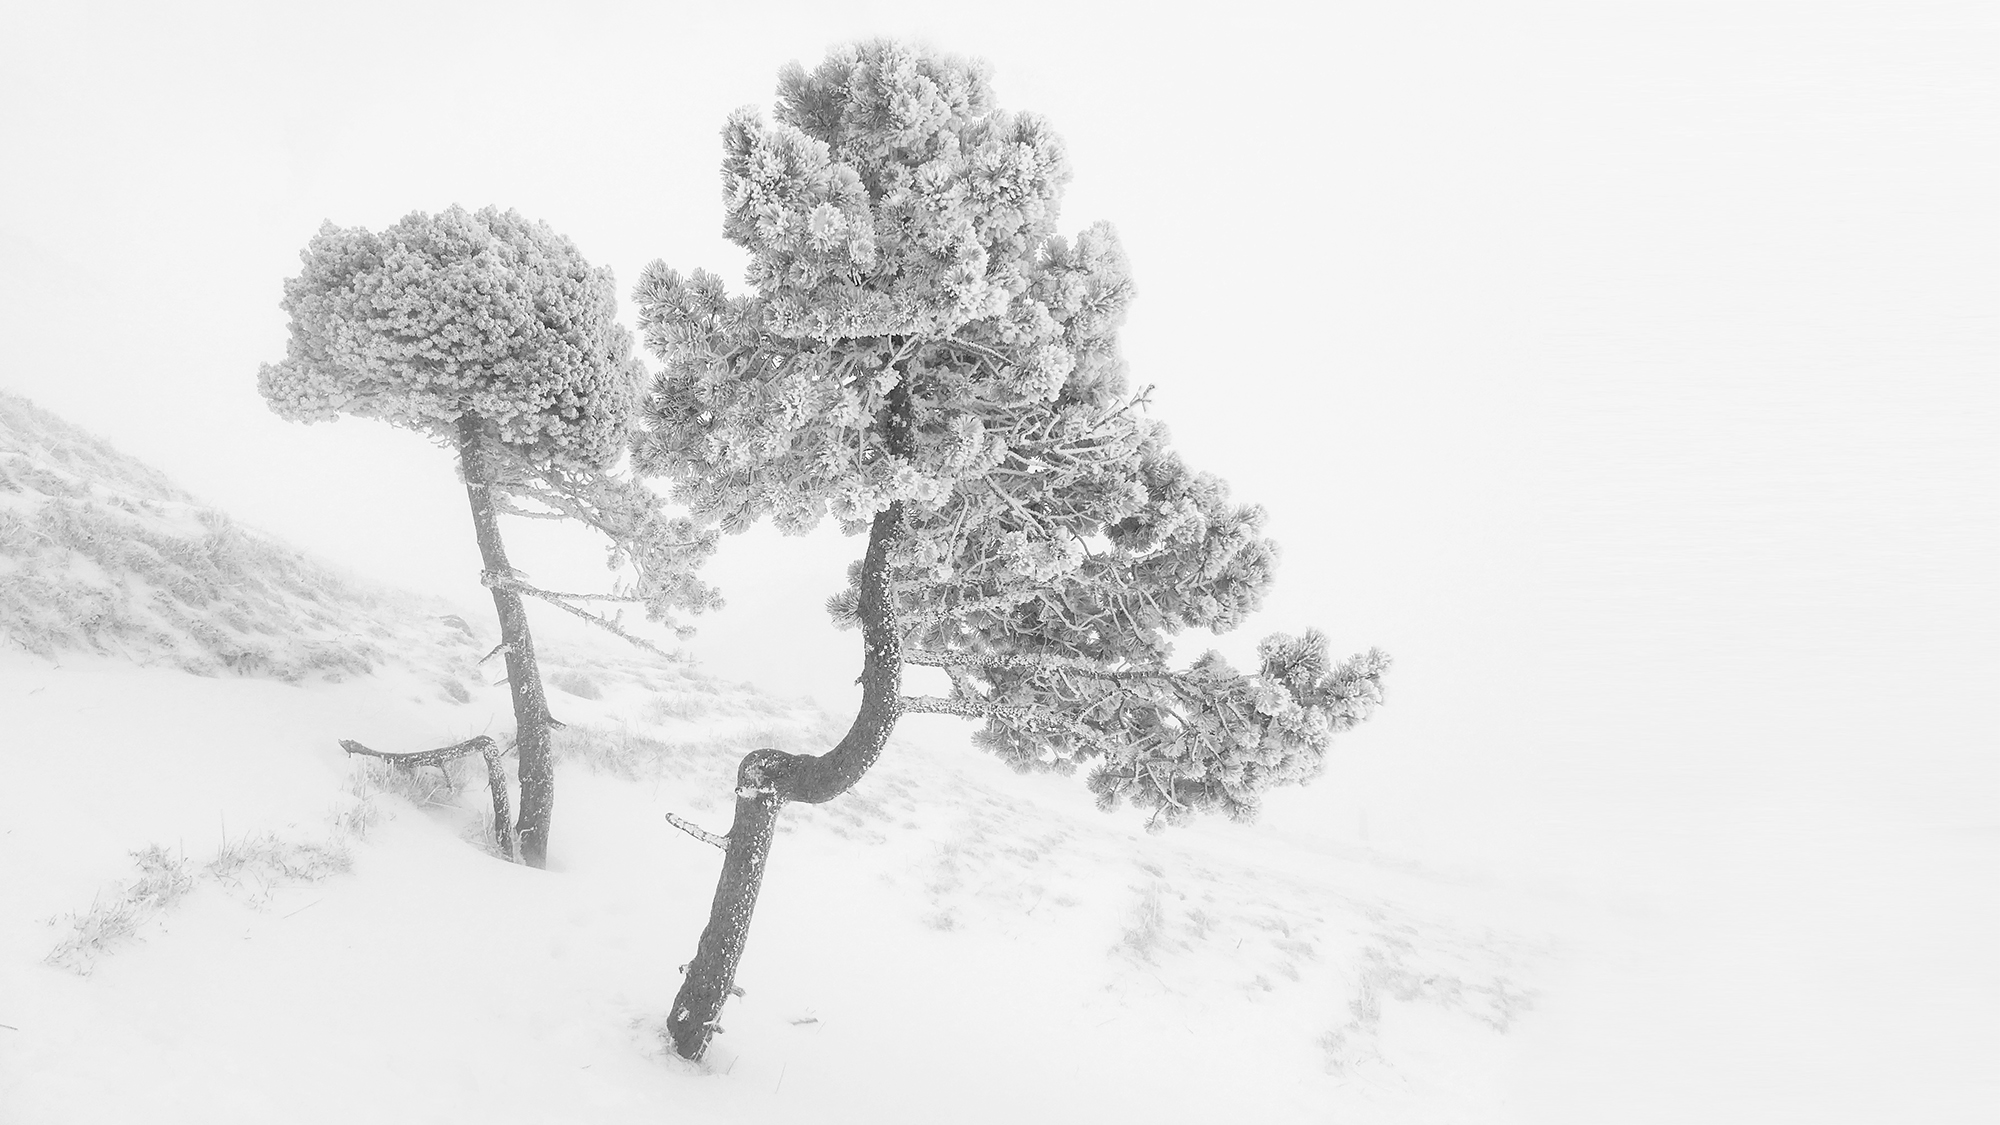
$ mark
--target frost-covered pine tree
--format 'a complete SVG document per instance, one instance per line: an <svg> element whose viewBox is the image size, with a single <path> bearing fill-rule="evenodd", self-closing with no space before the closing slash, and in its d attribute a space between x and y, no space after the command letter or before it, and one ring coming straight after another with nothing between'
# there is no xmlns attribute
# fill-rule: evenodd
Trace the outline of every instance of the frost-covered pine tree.
<svg viewBox="0 0 2000 1125"><path fill-rule="evenodd" d="M1188 627L1226 631L1257 607L1275 562L1258 508L1232 503L1222 481L1186 467L1130 387L1115 337L1133 292L1125 259L1109 226L1094 226L1070 241L1056 234L1057 204L1068 173L1061 144L1041 119L996 108L983 66L883 41L837 51L810 74L794 64L782 73L774 123L740 110L725 127L726 235L749 252L749 295L731 297L714 275L649 266L637 290L645 339L665 364L644 409L648 423L635 448L640 469L665 476L696 517L736 530L766 516L786 532L804 532L830 517L868 544L830 610L863 634L862 706L845 738L820 756L758 749L740 763L733 825L725 838L689 829L726 849L711 915L668 1022L675 1049L689 1058L704 1052L733 982L779 811L788 801L825 802L852 787L877 758L900 714L928 711L984 720L977 740L1020 769L1084 770L1101 807L1135 804L1159 827L1208 810L1249 818L1265 790L1316 776L1332 735L1364 719L1381 699L1382 653L1333 660L1320 633L1265 640L1258 669L1241 673L1212 652L1182 671L1170 667L1171 637ZM904 664L943 668L952 688L942 697L903 694Z"/></svg>
<svg viewBox="0 0 2000 1125"><path fill-rule="evenodd" d="M325 224L304 250L302 275L286 280L282 306L291 317L287 357L259 371L259 390L280 417L310 423L352 414L415 430L454 450L470 503L474 531L497 614L517 727L521 797L516 832L521 861L544 866L553 802L549 713L522 598L535 595L615 629L616 623L575 604L588 599L639 602L653 618L673 625L676 612L701 610L715 601L692 571L713 548L715 535L664 513L659 496L613 471L626 448L645 377L626 330L616 322L614 281L545 224L491 208L474 213L455 207L435 215L414 212L382 233ZM611 566L632 575L611 595L560 595L530 586L508 563L498 518L501 513L582 520L611 537Z"/></svg>

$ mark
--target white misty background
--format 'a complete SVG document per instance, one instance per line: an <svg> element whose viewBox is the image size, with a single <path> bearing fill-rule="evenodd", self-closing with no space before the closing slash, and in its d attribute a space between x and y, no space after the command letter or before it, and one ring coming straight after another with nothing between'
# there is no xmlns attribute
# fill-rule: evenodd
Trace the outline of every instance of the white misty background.
<svg viewBox="0 0 2000 1125"><path fill-rule="evenodd" d="M1378 644L1398 657L1386 710L1343 742L1318 785L1271 801L1269 828L1465 872L1520 900L1617 903L1633 921L1610 970L1588 969L1542 1016L1546 1078L1727 1104L1876 1117L1969 1105L1999 1043L1993 880L2000 866L2000 765L1989 720L2000 613L1994 580L2000 96L1993 8L1975 4L1230 5L1228 18L1181 19L1115 6L736 5L692 14L672 5L359 5L278 11L262 5L12 4L0 55L0 382L157 465L204 500L358 572L477 605L476 564L448 457L411 435L352 421L301 429L270 416L254 391L256 365L283 355L280 285L320 222L382 228L410 210L496 204L548 222L629 287L651 258L738 275L741 257L720 238L718 129L731 108L768 103L778 65L869 34L914 36L991 61L1002 104L1049 117L1076 167L1063 226L1111 220L1130 249L1140 294L1123 344L1187 458L1267 508L1285 556L1267 612L1220 644L1242 663L1255 636L1319 625L1342 652ZM819 609L860 541L757 533L729 542L710 572L732 602L691 645L713 671L850 708L855 645ZM594 546L522 527L524 565L547 587L594 577ZM963 743L957 724L912 718L917 737Z"/></svg>

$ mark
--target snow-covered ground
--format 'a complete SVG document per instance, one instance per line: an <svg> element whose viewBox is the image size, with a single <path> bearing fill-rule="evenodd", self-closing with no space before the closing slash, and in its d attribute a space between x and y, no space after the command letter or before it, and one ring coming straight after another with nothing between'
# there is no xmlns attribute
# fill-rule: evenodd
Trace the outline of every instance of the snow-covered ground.
<svg viewBox="0 0 2000 1125"><path fill-rule="evenodd" d="M9 398L5 510L14 531L0 581L95 607L90 615L14 613L0 667L9 731L0 827L0 1120L11 1122L214 1121L827 1121L1212 1120L1252 1112L1267 1120L1448 1120L1485 1117L1508 1102L1522 1026L1535 1020L1561 941L1475 886L1380 856L1227 825L1149 837L1133 818L1098 814L1073 780L1016 777L937 737L900 742L851 795L787 812L725 1032L700 1066L667 1053L659 1029L705 914L719 856L665 823L668 811L723 829L735 760L752 745L829 746L840 725L819 712L591 637L549 644L544 663L563 730L551 869L533 872L491 853L482 774L399 770L342 753L337 738L408 751L508 728L507 695L475 670L492 637L476 616L351 582L220 516L81 433ZM296 575L316 575L313 629L303 627Z"/></svg>
<svg viewBox="0 0 2000 1125"><path fill-rule="evenodd" d="M341 753L337 738L395 751L427 748L510 727L506 693L479 662L495 638L481 613L347 576L217 512L103 442L9 395L0 395L0 688L8 731L0 796L0 1122L235 1121L959 1121L1660 1121L1978 1121L1999 1105L2000 981L1989 952L2000 943L2000 833L1948 793L1911 801L1906 777L1865 801L1801 757L1773 777L1763 730L1718 699L1701 714L1715 731L1630 728L1618 691L1567 701L1589 731L1623 730L1625 758L1659 763L1648 817L1593 779L1594 743L1524 773L1406 794L1382 845L1367 844L1367 806L1277 800L1263 827L1214 824L1148 837L1132 817L1098 814L1072 779L1015 777L968 748L962 726L917 718L856 791L827 806L788 809L725 1031L700 1066L667 1053L659 1029L707 910L718 854L667 825L669 811L723 829L735 759L753 745L824 749L840 725L808 701L786 702L601 637L548 632L544 664L562 731L551 869L528 871L492 854L482 775L398 770ZM1444 821L1466 796L1570 817L1514 826L1484 809L1456 839ZM1345 756L1332 779L1388 805L1395 788ZM1403 741L1419 747L1439 711L1417 677Z"/></svg>
<svg viewBox="0 0 2000 1125"><path fill-rule="evenodd" d="M550 870L506 864L490 848L483 775L399 770L341 753L337 738L405 751L509 729L506 692L478 662L494 640L481 615L344 576L211 509L97 439L11 396L0 396L0 681L8 732L0 797L0 1123L131 1121L884 1121L1620 1121L1981 1120L2000 1100L1989 1058L2000 1039L1990 887L2000 883L2000 833L1799 789L1708 793L1698 773L1658 795L1687 825L1650 839L1596 825L1548 825L1568 863L1536 865L1531 848L1375 850L1282 801L1260 828L1217 823L1150 837L1128 816L1098 814L1074 780L1006 774L943 719L916 720L856 791L827 806L788 809L725 1030L700 1066L665 1051L660 1025L706 914L718 854L667 825L669 811L723 829L735 759L752 745L818 750L839 734L835 718L594 635L551 639L543 662L563 730Z"/></svg>
<svg viewBox="0 0 2000 1125"><path fill-rule="evenodd" d="M332 736L414 748L500 723L498 697L459 706L424 698L421 683L391 674L302 688L256 679L205 679L99 656L48 662L8 653L1 669L24 758L7 788L0 979L7 1062L0 1100L15 1121L528 1121L835 1121L1203 1120L1254 1109L1268 1120L1451 1120L1504 1099L1514 1028L1535 1017L1536 991L1556 952L1546 937L1492 928L1449 883L1363 857L1304 852L1245 833L1150 837L1075 800L1052 805L903 744L845 801L788 814L724 1034L701 1067L665 1054L658 1029L706 911L717 855L664 823L671 810L720 826L732 758L752 742L810 745L818 723L703 682L638 664L590 673L600 701L557 696L567 722L555 851L547 873L505 864L483 847L482 783L414 805L382 768L344 758ZM45 960L89 913L120 901L143 873L129 853L157 845L193 885L67 968ZM225 876L217 858L245 845L258 856Z"/></svg>
<svg viewBox="0 0 2000 1125"><path fill-rule="evenodd" d="M1677 898L1592 899L1219 824L1157 838L1094 811L1072 786L1002 774L980 759L901 742L855 793L827 807L789 809L725 1032L701 1067L667 1055L657 1033L711 892L716 854L663 823L670 810L721 828L732 761L745 745L824 742L825 719L692 672L611 653L552 655L557 694L565 731L552 869L540 873L500 862L484 845L484 784L468 773L456 794L341 755L334 737L411 749L506 726L501 688L452 704L408 668L311 685L192 674L107 656L0 655L10 734L0 832L0 1119L12 1123L131 1121L822 1121L1217 1120L1248 1112L1270 1121L1976 1120L1996 1103L1979 1079L1995 1026L1988 955L1997 840L1932 840L1859 824L1706 868L1716 879ZM186 890L168 905L133 895L148 847L185 874ZM76 949L77 923L137 898L133 932Z"/></svg>

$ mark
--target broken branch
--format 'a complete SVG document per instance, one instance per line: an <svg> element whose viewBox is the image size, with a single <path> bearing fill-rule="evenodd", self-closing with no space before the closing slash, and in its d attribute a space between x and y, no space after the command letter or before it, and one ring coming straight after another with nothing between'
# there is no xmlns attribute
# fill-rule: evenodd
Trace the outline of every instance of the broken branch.
<svg viewBox="0 0 2000 1125"><path fill-rule="evenodd" d="M427 765L443 768L446 763L473 752L480 753L485 759L494 812L494 829L497 843L504 856L512 861L519 862L518 837L513 827L507 781L501 762L503 750L493 738L482 734L456 744L425 751L405 753L379 752L353 740L340 740L339 744L348 754L374 757L411 768Z"/></svg>
<svg viewBox="0 0 2000 1125"><path fill-rule="evenodd" d="M720 849L727 849L729 838L725 835L718 835L708 831L672 813L665 813L665 819L677 828L698 840Z"/></svg>

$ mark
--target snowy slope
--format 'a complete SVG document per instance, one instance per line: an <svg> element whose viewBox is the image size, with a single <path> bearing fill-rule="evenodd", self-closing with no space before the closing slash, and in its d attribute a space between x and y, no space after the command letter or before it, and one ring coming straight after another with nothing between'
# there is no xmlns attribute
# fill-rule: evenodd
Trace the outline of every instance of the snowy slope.
<svg viewBox="0 0 2000 1125"><path fill-rule="evenodd" d="M361 583L231 521L223 512L202 505L159 473L16 395L0 390L0 630L17 646L49 658L61 652L113 653L142 664L164 664L205 676L226 672L294 680L337 680L391 663L422 669L445 696L462 700L474 671L466 656L475 644L463 620L418 598Z"/></svg>
<svg viewBox="0 0 2000 1125"><path fill-rule="evenodd" d="M472 670L491 630L445 622L441 606L358 587L248 532L208 553L223 580L197 588L152 560L178 558L173 542L213 543L227 523L108 451L9 400L7 526L47 527L53 505L96 530L86 542L7 537L5 567L104 607L112 626L66 630L17 596L0 673L12 734L0 818L0 1122L694 1121L1443 1121L1505 1118L1519 1034L1559 953L1549 939L1473 887L1366 854L1307 849L1227 824L1152 838L1059 779L1015 778L975 755L899 742L854 792L827 806L788 809L724 1034L698 1067L664 1051L658 1030L704 918L719 855L664 823L670 811L723 830L735 758L756 744L812 751L838 736L836 721L606 642L552 647L544 661L562 731L550 870L532 871L497 860L483 838L486 793L479 772L406 774L341 754L338 737L386 749L418 749L508 727L506 694Z"/></svg>

